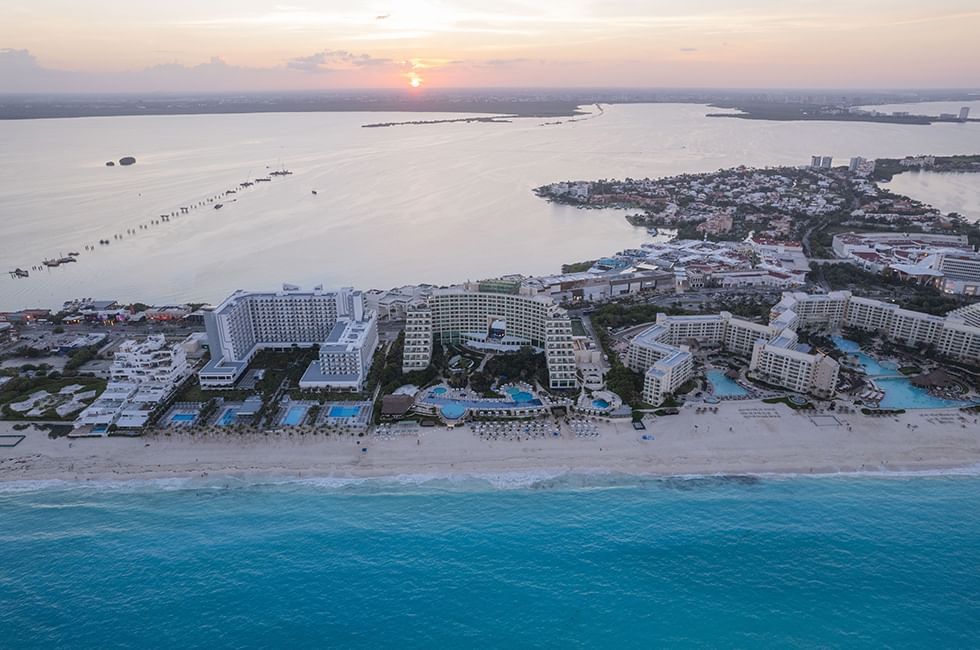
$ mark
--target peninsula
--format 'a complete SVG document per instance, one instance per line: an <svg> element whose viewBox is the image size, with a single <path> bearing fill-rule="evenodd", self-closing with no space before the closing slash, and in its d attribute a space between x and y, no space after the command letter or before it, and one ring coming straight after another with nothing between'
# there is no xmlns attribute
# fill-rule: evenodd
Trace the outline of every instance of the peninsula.
<svg viewBox="0 0 980 650"><path fill-rule="evenodd" d="M964 107L959 113L931 115L913 113L909 111L894 111L886 113L867 109L847 101L841 101L826 103L814 103L806 101L781 103L770 101L737 101L731 102L712 103L711 107L737 109L738 113L708 113L707 117L778 121L827 121L864 122L909 125L928 125L938 122L961 123L977 121L977 118L969 118L969 107Z"/></svg>

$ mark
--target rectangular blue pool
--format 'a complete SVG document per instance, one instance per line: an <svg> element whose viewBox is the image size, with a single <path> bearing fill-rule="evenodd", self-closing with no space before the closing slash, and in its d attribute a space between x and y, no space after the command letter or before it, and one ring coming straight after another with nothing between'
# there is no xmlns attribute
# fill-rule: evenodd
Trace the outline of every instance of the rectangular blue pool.
<svg viewBox="0 0 980 650"><path fill-rule="evenodd" d="M361 408L360 406L343 406L335 405L330 407L328 413L328 417L335 418L353 418L359 415Z"/></svg>
<svg viewBox="0 0 980 650"><path fill-rule="evenodd" d="M171 422L175 424L185 424L194 422L197 416L192 413L176 413L171 416Z"/></svg>
<svg viewBox="0 0 980 650"><path fill-rule="evenodd" d="M220 426L228 426L232 424L236 421L237 413L237 407L230 407L225 410L217 420L217 424Z"/></svg>
<svg viewBox="0 0 980 650"><path fill-rule="evenodd" d="M294 426L301 424L304 420L308 411L308 407L304 405L295 405L290 407L283 417L281 422L283 425Z"/></svg>

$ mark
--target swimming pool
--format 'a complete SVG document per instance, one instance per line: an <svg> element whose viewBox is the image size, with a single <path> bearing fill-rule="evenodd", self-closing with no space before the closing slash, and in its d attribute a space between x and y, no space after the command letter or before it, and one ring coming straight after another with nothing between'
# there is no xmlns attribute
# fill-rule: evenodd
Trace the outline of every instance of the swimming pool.
<svg viewBox="0 0 980 650"><path fill-rule="evenodd" d="M833 336L832 339L835 344L840 350L857 359L865 374L871 377L888 376L892 376L897 374L897 365L892 362L879 362L875 359L862 351L859 344L839 336Z"/></svg>
<svg viewBox="0 0 980 650"><path fill-rule="evenodd" d="M879 408L904 409L944 408L966 406L971 403L967 401L956 401L939 398L932 395L925 389L912 385L908 379L903 377L876 379L875 384L886 394L879 404Z"/></svg>
<svg viewBox="0 0 980 650"><path fill-rule="evenodd" d="M304 405L294 405L289 407L286 413L283 417L281 423L288 426L295 426L301 424L304 420L308 411L308 407Z"/></svg>
<svg viewBox="0 0 980 650"><path fill-rule="evenodd" d="M839 336L835 336L831 339L839 349L856 358L867 376L873 379L875 384L884 392L884 397L879 404L879 408L898 409L919 409L956 407L969 405L971 402L947 400L931 395L928 390L911 384L910 379L899 374L897 370L897 365L891 362L879 362L862 351L859 344Z"/></svg>
<svg viewBox="0 0 980 650"><path fill-rule="evenodd" d="M840 336L832 336L831 338L840 351L848 353L860 352L860 345L856 342L852 341Z"/></svg>
<svg viewBox="0 0 980 650"><path fill-rule="evenodd" d="M706 370L706 376L713 389L713 395L720 398L727 397L747 396L749 392L733 380L726 376L724 371L716 369Z"/></svg>
<svg viewBox="0 0 980 650"><path fill-rule="evenodd" d="M433 404L437 406L456 405L460 405L465 408L505 410L509 410L517 408L533 407L542 405L541 400L534 398L525 401L489 400L472 400L460 399L438 398L433 397L425 400L428 404Z"/></svg>
<svg viewBox="0 0 980 650"><path fill-rule="evenodd" d="M353 418L359 415L361 408L360 406L348 406L332 405L328 412L328 417L335 418Z"/></svg>
<svg viewBox="0 0 980 650"><path fill-rule="evenodd" d="M431 392L435 395L441 395L447 392L447 388L443 386L438 386L434 388L433 388Z"/></svg>
<svg viewBox="0 0 980 650"><path fill-rule="evenodd" d="M515 402L532 402L535 398L531 393L515 387L504 389L508 396Z"/></svg>
<svg viewBox="0 0 980 650"><path fill-rule="evenodd" d="M536 398L528 392L514 388L504 389L509 398L479 400L475 399L459 399L427 395L422 402L438 408L441 415L447 419L454 420L463 417L467 410L471 409L475 412L484 413L488 411L501 411L511 413L529 410L543 405L542 401Z"/></svg>
<svg viewBox="0 0 980 650"><path fill-rule="evenodd" d="M443 406L440 408L441 413L445 418L453 420L461 418L466 413L466 408L463 404L455 403L451 403Z"/></svg>
<svg viewBox="0 0 980 650"><path fill-rule="evenodd" d="M176 413L171 416L171 422L175 424L184 424L194 422L197 416L192 413Z"/></svg>
<svg viewBox="0 0 980 650"><path fill-rule="evenodd" d="M220 415L216 423L218 426L229 426L235 422L237 415L237 407L229 407Z"/></svg>
<svg viewBox="0 0 980 650"><path fill-rule="evenodd" d="M609 408L610 404L608 401L601 399L595 399L592 403L593 407L599 409L605 409Z"/></svg>

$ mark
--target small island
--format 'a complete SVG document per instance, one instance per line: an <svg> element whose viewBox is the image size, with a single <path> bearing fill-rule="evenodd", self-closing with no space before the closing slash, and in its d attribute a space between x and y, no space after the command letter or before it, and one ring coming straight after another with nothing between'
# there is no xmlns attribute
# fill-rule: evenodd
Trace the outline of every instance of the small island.
<svg viewBox="0 0 980 650"><path fill-rule="evenodd" d="M119 159L119 164L123 166L128 166L132 165L136 163L135 157L130 156L126 156Z"/></svg>
<svg viewBox="0 0 980 650"><path fill-rule="evenodd" d="M380 128L396 126L419 125L429 125L455 123L492 123L497 124L510 123L514 117L521 117L517 115L502 115L500 116L472 117L462 118L454 118L431 120L418 120L395 122L371 123L363 124L361 128Z"/></svg>

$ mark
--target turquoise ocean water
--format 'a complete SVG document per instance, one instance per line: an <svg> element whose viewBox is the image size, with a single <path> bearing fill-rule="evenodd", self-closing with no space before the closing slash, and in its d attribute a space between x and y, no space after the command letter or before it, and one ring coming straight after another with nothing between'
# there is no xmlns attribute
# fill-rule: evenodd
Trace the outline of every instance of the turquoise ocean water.
<svg viewBox="0 0 980 650"><path fill-rule="evenodd" d="M654 479L602 476L566 476L533 480L319 481L258 484L161 482L90 486L5 486L0 493L0 648L292 647L906 647L963 648L980 646L980 476Z"/></svg>

